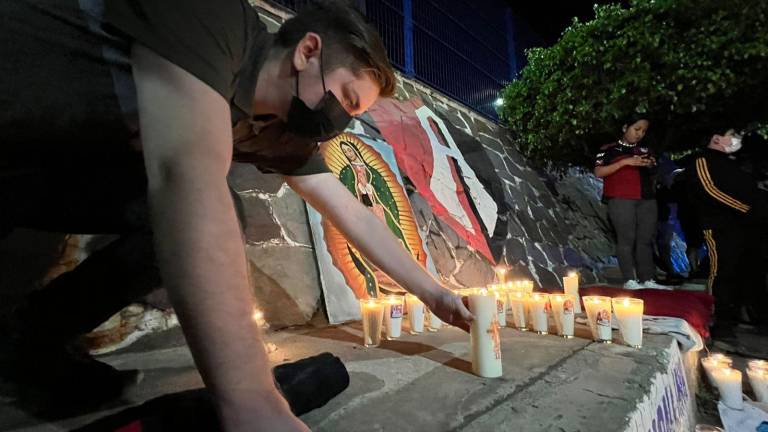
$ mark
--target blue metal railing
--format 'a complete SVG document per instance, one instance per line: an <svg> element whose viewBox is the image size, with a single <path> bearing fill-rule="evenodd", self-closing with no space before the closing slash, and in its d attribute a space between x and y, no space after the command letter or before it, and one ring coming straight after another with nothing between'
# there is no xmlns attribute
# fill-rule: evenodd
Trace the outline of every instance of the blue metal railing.
<svg viewBox="0 0 768 432"><path fill-rule="evenodd" d="M420 80L490 118L498 120L494 104L500 90L517 74L520 55L516 48L512 30L514 21L510 10L503 0L355 0L357 5L379 32L387 48L391 63L407 76ZM272 0L290 9L297 10L313 0Z"/></svg>

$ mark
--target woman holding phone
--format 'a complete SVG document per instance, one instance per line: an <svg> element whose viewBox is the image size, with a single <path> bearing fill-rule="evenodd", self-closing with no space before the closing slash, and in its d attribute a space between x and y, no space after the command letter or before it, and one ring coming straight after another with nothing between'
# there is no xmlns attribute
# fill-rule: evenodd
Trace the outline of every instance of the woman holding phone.
<svg viewBox="0 0 768 432"><path fill-rule="evenodd" d="M653 259L653 240L656 234L657 206L655 197L654 170L656 159L650 148L639 145L651 124L647 116L635 116L626 120L623 125L621 138L614 142L603 146L597 155L595 165L594 174L604 180L603 200L608 206L608 213L617 235L617 255L624 282L624 287L630 289L650 288L659 289L670 289L654 282L655 266Z"/></svg>

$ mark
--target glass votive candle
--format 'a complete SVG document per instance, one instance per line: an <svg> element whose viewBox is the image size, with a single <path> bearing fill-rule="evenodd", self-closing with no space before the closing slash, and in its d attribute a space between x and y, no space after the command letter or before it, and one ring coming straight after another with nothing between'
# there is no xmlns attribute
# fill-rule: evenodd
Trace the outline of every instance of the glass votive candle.
<svg viewBox="0 0 768 432"><path fill-rule="evenodd" d="M585 296L583 299L591 332L594 340L601 343L612 343L611 313L611 298L603 296Z"/></svg>
<svg viewBox="0 0 768 432"><path fill-rule="evenodd" d="M747 371L748 379L758 402L764 403L768 403L768 369L754 369L750 367Z"/></svg>
<svg viewBox="0 0 768 432"><path fill-rule="evenodd" d="M643 333L642 324L642 320L644 305L643 300L634 298L622 297L612 299L613 310L616 316L621 336L624 344L639 349L642 345L642 337Z"/></svg>
<svg viewBox="0 0 768 432"><path fill-rule="evenodd" d="M361 299L360 305L363 328L363 345L366 347L374 347L379 345L381 340L382 324L384 313L384 302L378 299L373 298L365 300Z"/></svg>
<svg viewBox="0 0 768 432"><path fill-rule="evenodd" d="M718 368L726 367L730 368L732 364L732 360L728 357L720 353L713 353L708 356L701 359L701 364L704 369L707 379L714 387L715 383L711 372Z"/></svg>
<svg viewBox="0 0 768 432"><path fill-rule="evenodd" d="M551 307L558 335L559 335L565 338L574 338L574 333L575 310L574 301L574 296L567 294L552 294L549 297Z"/></svg>
<svg viewBox="0 0 768 432"><path fill-rule="evenodd" d="M506 316L508 297L507 292L502 285L498 284L490 284L489 287L489 292L493 294L496 298L497 318L498 323L502 328L507 326Z"/></svg>
<svg viewBox="0 0 768 432"><path fill-rule="evenodd" d="M409 332L412 334L421 334L424 330L424 322L425 308L423 303L417 296L410 294L406 294L405 298L407 307L409 326Z"/></svg>
<svg viewBox="0 0 768 432"><path fill-rule="evenodd" d="M524 331L528 331L528 326L526 310L526 306L528 294L522 291L517 290L510 293L510 308L514 327L519 330Z"/></svg>
<svg viewBox="0 0 768 432"><path fill-rule="evenodd" d="M545 293L533 293L528 298L528 303L530 311L531 323L532 330L539 334L548 334L548 323L549 301L549 295Z"/></svg>
<svg viewBox="0 0 768 432"><path fill-rule="evenodd" d="M742 374L737 370L727 367L715 368L712 372L712 376L716 386L720 394L720 400L727 406L733 409L740 410L743 408L742 385Z"/></svg>
<svg viewBox="0 0 768 432"><path fill-rule="evenodd" d="M403 304L404 298L400 295L389 295L384 300L385 304L384 317L384 328L387 340L392 340L401 337L402 327L402 323L404 308Z"/></svg>
<svg viewBox="0 0 768 432"><path fill-rule="evenodd" d="M757 370L763 370L768 371L768 361L762 360L750 360L748 363L748 369Z"/></svg>
<svg viewBox="0 0 768 432"><path fill-rule="evenodd" d="M426 308L428 318L427 323L427 330L431 332L436 332L443 327L443 321L434 313L428 308Z"/></svg>

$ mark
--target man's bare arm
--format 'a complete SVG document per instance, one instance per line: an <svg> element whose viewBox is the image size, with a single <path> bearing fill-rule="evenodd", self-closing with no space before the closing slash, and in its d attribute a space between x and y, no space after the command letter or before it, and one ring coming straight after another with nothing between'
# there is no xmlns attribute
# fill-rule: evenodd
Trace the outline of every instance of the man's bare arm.
<svg viewBox="0 0 768 432"><path fill-rule="evenodd" d="M404 288L421 299L445 321L467 330L472 317L461 301L437 281L405 250L385 224L363 205L330 173L305 176L286 176L287 183L311 205L332 222L357 249Z"/></svg>
<svg viewBox="0 0 768 432"><path fill-rule="evenodd" d="M133 49L132 58L138 95L142 142L149 186L149 196L156 247L162 276L203 379L214 395L226 430L299 430L307 430L291 413L285 401L276 390L258 329L252 318L253 306L248 280L245 253L226 179L231 160L232 144L229 107L224 98L198 79L144 47L136 44Z"/></svg>

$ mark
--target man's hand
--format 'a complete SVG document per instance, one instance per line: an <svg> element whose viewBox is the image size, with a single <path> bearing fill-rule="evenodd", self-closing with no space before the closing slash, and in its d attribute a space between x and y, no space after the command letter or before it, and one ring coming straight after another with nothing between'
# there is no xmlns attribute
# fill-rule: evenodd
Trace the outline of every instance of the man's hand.
<svg viewBox="0 0 768 432"><path fill-rule="evenodd" d="M333 175L326 173L307 176L285 177L288 184L311 205L332 222L357 249L405 289L419 297L441 320L466 330L473 317L459 297L440 285L400 244L386 225L376 216L356 199Z"/></svg>
<svg viewBox="0 0 768 432"><path fill-rule="evenodd" d="M475 319L469 310L466 297L462 297L444 288L440 288L423 300L429 309L439 317L443 321L454 326L458 327L469 333L469 325Z"/></svg>

